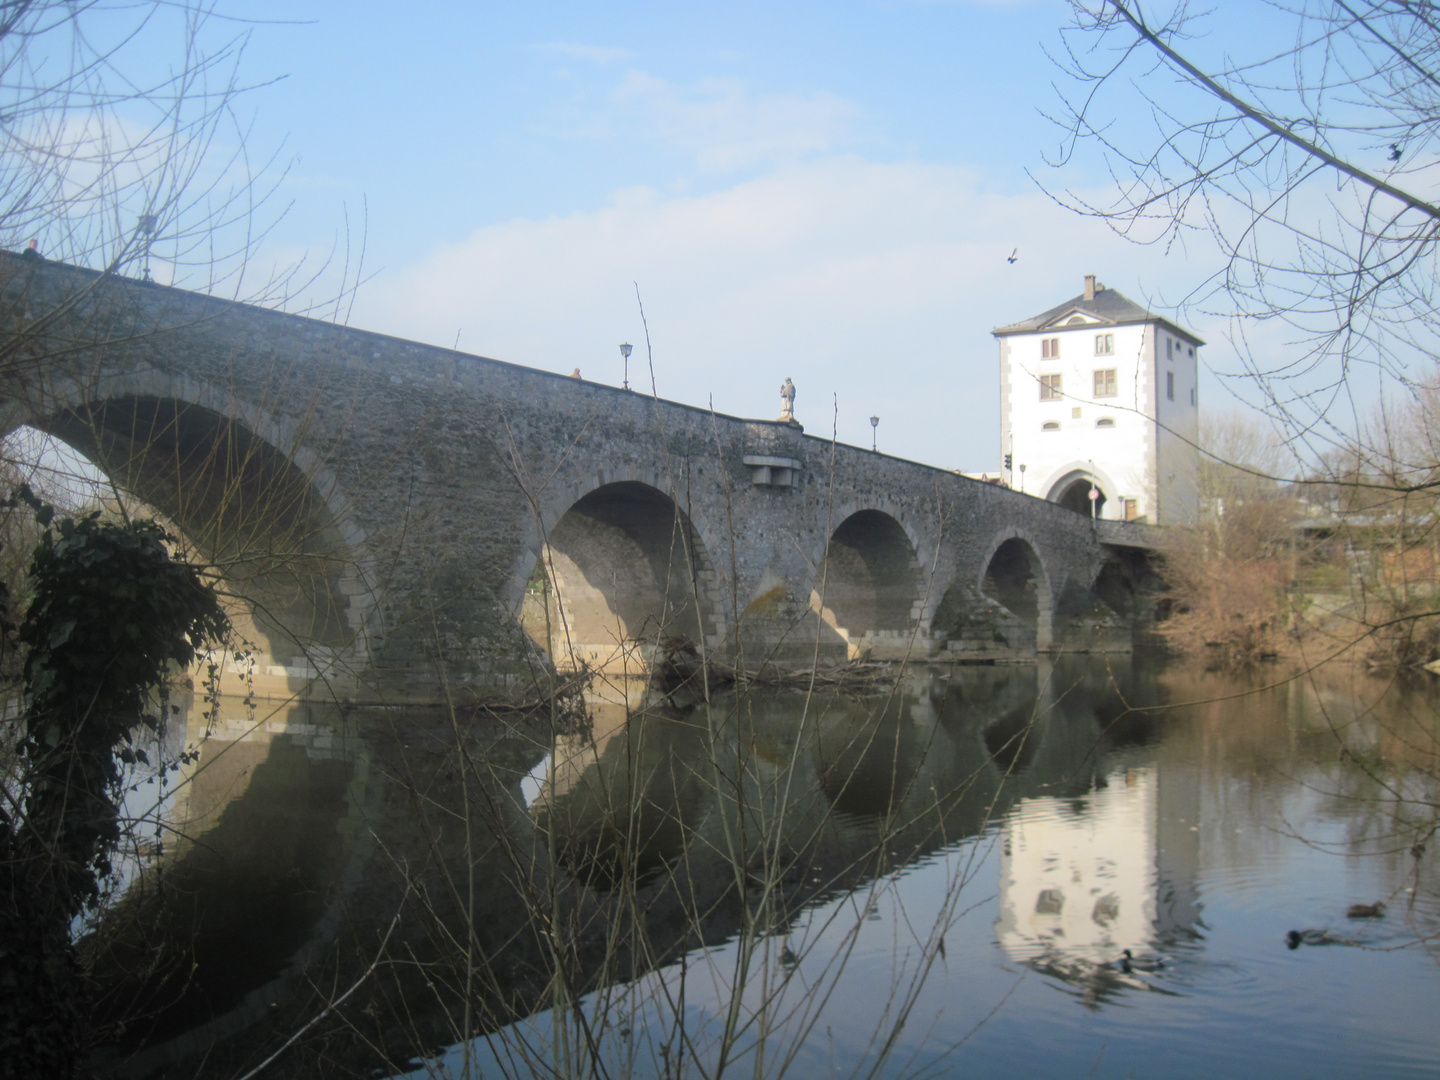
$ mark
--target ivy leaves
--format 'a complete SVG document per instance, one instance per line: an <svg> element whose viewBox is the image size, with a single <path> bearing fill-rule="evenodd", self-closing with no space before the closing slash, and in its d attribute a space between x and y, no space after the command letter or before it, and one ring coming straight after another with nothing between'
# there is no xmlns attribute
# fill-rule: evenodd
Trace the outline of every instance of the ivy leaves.
<svg viewBox="0 0 1440 1080"><path fill-rule="evenodd" d="M63 518L23 486L7 504L29 506L42 530L30 562L30 601L18 631L0 609L0 640L18 639L23 648L23 817L17 822L0 814L0 988L0 1061L29 1045L40 1016L65 1016L72 1027L35 1050L35 1060L72 1063L81 1017L69 930L74 917L96 899L119 833L117 808L123 765L147 759L132 737L137 728L157 726L148 709L152 694L176 667L188 666L210 643L223 641L230 627L215 591L195 567L171 557L167 533L153 521L107 521L97 513Z"/></svg>

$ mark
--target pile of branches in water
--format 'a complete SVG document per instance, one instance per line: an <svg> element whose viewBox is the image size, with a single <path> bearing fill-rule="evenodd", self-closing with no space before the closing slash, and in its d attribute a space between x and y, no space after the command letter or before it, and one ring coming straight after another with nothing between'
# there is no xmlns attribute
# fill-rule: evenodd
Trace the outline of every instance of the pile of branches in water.
<svg viewBox="0 0 1440 1080"><path fill-rule="evenodd" d="M672 692L683 686L697 686L702 680L712 689L725 685L764 686L805 690L815 687L852 692L862 692L890 687L898 681L903 665L894 662L858 660L841 664L797 669L783 669L773 664L763 664L755 670L734 667L709 658L703 662L694 643L685 638L667 638L660 642L659 656L652 672L652 681L661 688Z"/></svg>
<svg viewBox="0 0 1440 1080"><path fill-rule="evenodd" d="M813 687L853 692L862 692L886 688L894 685L901 676L903 665L892 661L866 661L858 660L836 665L797 669L781 669L773 665L765 665L754 671L730 669L730 679L739 684L807 690Z"/></svg>

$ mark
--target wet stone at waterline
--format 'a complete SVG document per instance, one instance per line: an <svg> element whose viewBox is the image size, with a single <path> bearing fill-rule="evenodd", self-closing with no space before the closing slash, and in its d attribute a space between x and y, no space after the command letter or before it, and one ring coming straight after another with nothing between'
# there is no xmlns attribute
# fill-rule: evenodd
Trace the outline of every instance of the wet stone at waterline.
<svg viewBox="0 0 1440 1080"><path fill-rule="evenodd" d="M95 941L115 1015L137 1000L145 1011L104 1060L130 1060L130 1074L234 1076L257 1064L328 1007L265 1071L307 1077L331 1068L422 1075L541 1075L562 1059L568 1074L665 1076L678 1015L696 1076L716 1067L807 1077L870 1070L899 1075L914 1060L989 1077L1088 1074L1150 1076L1409 1076L1430 1069L1440 1045L1431 1022L1440 969L1417 943L1440 931L1440 887L1422 840L1436 796L1435 693L1340 670L1253 693L1238 725L1232 696L1251 683L1131 657L1107 664L1074 658L1028 665L915 668L864 693L826 695L754 686L685 705L634 682L593 686L584 710L525 717L429 710L292 710L188 728L203 754L168 810L188 838L149 864ZM172 938L161 965L135 961L163 934ZM1386 907L1367 919L1346 916L1379 900Z"/></svg>

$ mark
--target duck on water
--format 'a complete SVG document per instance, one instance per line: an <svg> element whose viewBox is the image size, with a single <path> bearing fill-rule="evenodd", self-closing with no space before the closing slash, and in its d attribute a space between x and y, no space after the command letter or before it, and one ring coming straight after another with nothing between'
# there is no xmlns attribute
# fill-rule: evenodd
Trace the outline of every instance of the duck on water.
<svg viewBox="0 0 1440 1080"><path fill-rule="evenodd" d="M1154 972L1164 969L1165 963L1164 958L1152 956L1135 956L1130 948L1126 948L1119 962L1121 971L1128 974L1136 972Z"/></svg>

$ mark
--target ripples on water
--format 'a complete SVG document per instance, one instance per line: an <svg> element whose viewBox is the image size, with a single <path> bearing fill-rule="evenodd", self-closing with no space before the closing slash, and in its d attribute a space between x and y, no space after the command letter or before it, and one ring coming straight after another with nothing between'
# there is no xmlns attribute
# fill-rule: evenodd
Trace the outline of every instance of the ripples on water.
<svg viewBox="0 0 1440 1080"><path fill-rule="evenodd" d="M381 964L355 995L273 1065L271 1075L314 1075L340 1066L424 1075L712 1075L723 1058L738 1075L877 1075L1277 1077L1434 1075L1440 1049L1437 850L1417 853L1434 820L1437 730L1433 689L1392 685L1343 670L1221 702L1248 684L1211 673L1066 661L1027 667L914 671L893 695L815 699L772 690L719 694L708 707L649 701L636 686L592 701L588 722L563 729L436 713L331 716L319 709L280 715L246 738L238 720L205 745L204 767L174 807L191 837L162 862L197 966L157 1000L137 1065L196 1075L197 1049L211 1050L201 1075L230 1075L259 1060L379 957ZM1286 949L1287 929L1328 929L1335 943ZM1384 919L1347 920L1349 904L1386 901Z"/></svg>

